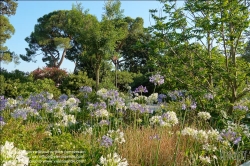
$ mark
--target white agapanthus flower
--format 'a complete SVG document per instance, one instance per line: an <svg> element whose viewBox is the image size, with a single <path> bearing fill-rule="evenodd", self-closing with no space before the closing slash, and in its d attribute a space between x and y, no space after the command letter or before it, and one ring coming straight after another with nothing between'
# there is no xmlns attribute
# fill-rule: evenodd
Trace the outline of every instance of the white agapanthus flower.
<svg viewBox="0 0 250 166"><path fill-rule="evenodd" d="M107 134L107 136L113 139L115 143L121 144L125 142L124 135L124 133L119 129L115 131L113 130L109 130Z"/></svg>
<svg viewBox="0 0 250 166"><path fill-rule="evenodd" d="M101 156L100 160L100 164L103 166L128 166L128 163L126 159L125 158L121 158L121 156L119 154L115 153L111 154L111 153L106 156L107 157Z"/></svg>
<svg viewBox="0 0 250 166"><path fill-rule="evenodd" d="M76 119L75 119L74 115L64 115L62 120L62 124L65 126L71 125L76 123Z"/></svg>
<svg viewBox="0 0 250 166"><path fill-rule="evenodd" d="M98 117L108 117L109 116L109 112L105 109L100 109L95 111L95 116Z"/></svg>
<svg viewBox="0 0 250 166"><path fill-rule="evenodd" d="M29 161L28 154L26 151L27 150L20 150L15 147L14 148L14 144L15 143L6 141L5 144L0 146L0 155L3 160L3 166L23 166L28 165Z"/></svg>
<svg viewBox="0 0 250 166"><path fill-rule="evenodd" d="M51 100L52 98L53 100L53 94L48 92L47 93L47 98Z"/></svg>
<svg viewBox="0 0 250 166"><path fill-rule="evenodd" d="M199 118L206 120L210 119L211 117L210 113L206 112L199 112L198 115Z"/></svg>
<svg viewBox="0 0 250 166"><path fill-rule="evenodd" d="M70 98L66 101L66 105L73 105L77 103L76 99L72 97Z"/></svg>
<svg viewBox="0 0 250 166"><path fill-rule="evenodd" d="M162 121L162 117L160 116L152 116L149 120L150 124L152 125L156 124L160 124Z"/></svg>
<svg viewBox="0 0 250 166"><path fill-rule="evenodd" d="M203 156L199 156L200 161L204 164L210 164L211 162L211 161L210 157L206 156L205 157Z"/></svg>
<svg viewBox="0 0 250 166"><path fill-rule="evenodd" d="M152 94L148 97L146 101L147 101L147 104L152 104L158 102L158 93L154 93Z"/></svg>
<svg viewBox="0 0 250 166"><path fill-rule="evenodd" d="M169 111L167 112L162 115L163 121L167 123L169 127L170 126L173 126L178 124L178 119L176 113L172 111Z"/></svg>

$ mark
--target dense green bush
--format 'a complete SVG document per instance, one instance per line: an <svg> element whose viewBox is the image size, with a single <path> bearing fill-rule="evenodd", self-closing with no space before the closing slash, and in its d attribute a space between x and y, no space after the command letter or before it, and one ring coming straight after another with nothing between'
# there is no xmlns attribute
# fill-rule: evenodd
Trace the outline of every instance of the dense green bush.
<svg viewBox="0 0 250 166"><path fill-rule="evenodd" d="M80 87L85 86L89 86L93 88L94 90L95 83L93 79L89 78L88 77L86 72L81 72L81 71L76 74L70 74L66 77L64 78L62 84L58 87L60 88L62 93L69 95L74 94L76 95L80 93L79 92Z"/></svg>

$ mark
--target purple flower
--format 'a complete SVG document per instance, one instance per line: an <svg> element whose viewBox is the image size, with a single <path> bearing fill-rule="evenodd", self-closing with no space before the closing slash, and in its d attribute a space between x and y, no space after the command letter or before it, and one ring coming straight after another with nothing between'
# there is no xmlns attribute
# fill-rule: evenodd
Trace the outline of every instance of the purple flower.
<svg viewBox="0 0 250 166"><path fill-rule="evenodd" d="M100 126L109 125L111 123L107 120L101 120L99 123Z"/></svg>
<svg viewBox="0 0 250 166"><path fill-rule="evenodd" d="M247 111L248 111L248 107L247 106L237 105L239 106L234 106L233 108L238 110Z"/></svg>
<svg viewBox="0 0 250 166"><path fill-rule="evenodd" d="M233 144L237 145L241 140L241 137L236 138L233 142Z"/></svg>
<svg viewBox="0 0 250 166"><path fill-rule="evenodd" d="M92 88L88 86L84 86L80 87L80 90L78 91L86 93L91 93L92 92Z"/></svg>
<svg viewBox="0 0 250 166"><path fill-rule="evenodd" d="M196 107L196 102L193 102L190 107L192 109L196 109L197 105Z"/></svg>
<svg viewBox="0 0 250 166"><path fill-rule="evenodd" d="M59 98L59 100L60 102L65 101L68 99L68 96L64 94L62 94Z"/></svg>
<svg viewBox="0 0 250 166"><path fill-rule="evenodd" d="M135 89L134 93L147 93L148 92L147 88L142 86L141 84L140 86Z"/></svg>
<svg viewBox="0 0 250 166"><path fill-rule="evenodd" d="M109 147L112 146L113 142L112 138L109 137L105 135L102 137L101 144L101 146Z"/></svg>
<svg viewBox="0 0 250 166"><path fill-rule="evenodd" d="M160 85L164 83L164 77L157 73L157 74L150 77L148 78L151 80L149 80L152 84L153 82L156 87L156 85Z"/></svg>
<svg viewBox="0 0 250 166"><path fill-rule="evenodd" d="M7 101L8 100L3 97L5 96L0 96L0 111L4 110L6 106Z"/></svg>
<svg viewBox="0 0 250 166"><path fill-rule="evenodd" d="M159 94L158 97L158 102L160 103L164 101L162 100L166 98L166 95L164 94Z"/></svg>

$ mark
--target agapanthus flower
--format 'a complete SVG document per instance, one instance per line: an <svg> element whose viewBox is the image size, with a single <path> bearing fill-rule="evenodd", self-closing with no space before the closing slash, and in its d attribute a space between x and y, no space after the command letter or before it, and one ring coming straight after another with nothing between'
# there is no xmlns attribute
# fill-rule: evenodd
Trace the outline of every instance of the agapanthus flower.
<svg viewBox="0 0 250 166"><path fill-rule="evenodd" d="M246 106L240 105L236 105L238 106L234 106L233 109L235 110L248 111L248 107Z"/></svg>
<svg viewBox="0 0 250 166"><path fill-rule="evenodd" d="M164 94L159 94L158 97L158 102L160 103L164 102L163 101L167 96Z"/></svg>
<svg viewBox="0 0 250 166"><path fill-rule="evenodd" d="M201 163L206 164L210 164L211 162L211 161L210 157L206 156L205 157L203 156L199 156L199 158L201 162Z"/></svg>
<svg viewBox="0 0 250 166"><path fill-rule="evenodd" d="M104 135L102 138L101 142L101 146L109 147L112 146L113 142L113 139L108 136Z"/></svg>
<svg viewBox="0 0 250 166"><path fill-rule="evenodd" d="M148 104L156 103L158 100L158 93L152 93L146 100Z"/></svg>
<svg viewBox="0 0 250 166"><path fill-rule="evenodd" d="M109 125L111 123L107 120L101 120L99 123L100 127L101 126Z"/></svg>
<svg viewBox="0 0 250 166"><path fill-rule="evenodd" d="M148 92L147 88L142 86L141 84L140 86L135 89L134 93L141 93L139 94L143 93L147 93Z"/></svg>
<svg viewBox="0 0 250 166"><path fill-rule="evenodd" d="M117 131L113 130L109 130L107 134L107 136L113 139L114 141L114 143L121 144L125 142L124 135L125 134L121 131L120 130L120 129L115 130Z"/></svg>
<svg viewBox="0 0 250 166"><path fill-rule="evenodd" d="M193 110L197 108L196 102L192 102L192 103L190 107L192 110Z"/></svg>
<svg viewBox="0 0 250 166"><path fill-rule="evenodd" d="M164 77L162 76L158 73L157 74L150 77L148 78L151 80L148 80L152 83L154 83L154 85L160 85L164 83Z"/></svg>
<svg viewBox="0 0 250 166"><path fill-rule="evenodd" d="M121 156L119 154L115 153L111 154L111 153L106 156L107 157L101 156L100 161L101 166L128 166L128 163L126 159L125 158L121 158Z"/></svg>
<svg viewBox="0 0 250 166"><path fill-rule="evenodd" d="M97 110L96 110L94 114L95 114L96 117L108 117L109 116L109 112L105 109L99 109Z"/></svg>
<svg viewBox="0 0 250 166"><path fill-rule="evenodd" d="M68 97L66 94L62 94L59 98L59 100L60 102L65 101L67 101Z"/></svg>
<svg viewBox="0 0 250 166"><path fill-rule="evenodd" d="M3 166L15 165L15 166L19 165L21 166L28 165L29 163L28 152L27 154L26 150L21 150L15 147L13 142L10 142L6 141L5 144L0 146L0 154L3 164Z"/></svg>
<svg viewBox="0 0 250 166"><path fill-rule="evenodd" d="M107 99L108 96L107 95L108 90L104 88L102 88L96 92L96 94L104 99L104 100Z"/></svg>
<svg viewBox="0 0 250 166"><path fill-rule="evenodd" d="M28 115L37 116L40 114L36 111L38 110L32 109L31 107L27 107L25 108L13 110L15 111L12 113L11 114L12 117L16 119L19 118L23 118L21 119L26 120Z"/></svg>
<svg viewBox="0 0 250 166"><path fill-rule="evenodd" d="M92 88L89 86L84 86L80 87L80 90L78 91L85 93L91 93L92 92Z"/></svg>
<svg viewBox="0 0 250 166"><path fill-rule="evenodd" d="M1 115L0 118L0 127L4 126L6 123L5 124L4 119Z"/></svg>
<svg viewBox="0 0 250 166"><path fill-rule="evenodd" d="M211 118L211 116L209 112L199 112L198 115L198 117L204 120L207 120Z"/></svg>
<svg viewBox="0 0 250 166"><path fill-rule="evenodd" d="M63 126L67 126L71 125L76 124L76 120L74 116L75 115L66 115L66 113L63 117L62 122L61 120L61 124L65 125Z"/></svg>
<svg viewBox="0 0 250 166"><path fill-rule="evenodd" d="M169 111L167 112L162 115L162 119L166 122L168 126L173 126L177 124L178 124L178 119L176 113L172 111Z"/></svg>
<svg viewBox="0 0 250 166"><path fill-rule="evenodd" d="M0 96L0 111L4 110L6 106L7 102L7 99L4 98L4 96Z"/></svg>
<svg viewBox="0 0 250 166"><path fill-rule="evenodd" d="M174 90L176 91L172 91L168 93L168 95L171 99L171 100L175 101L175 100L183 98L185 95L185 91L183 90Z"/></svg>

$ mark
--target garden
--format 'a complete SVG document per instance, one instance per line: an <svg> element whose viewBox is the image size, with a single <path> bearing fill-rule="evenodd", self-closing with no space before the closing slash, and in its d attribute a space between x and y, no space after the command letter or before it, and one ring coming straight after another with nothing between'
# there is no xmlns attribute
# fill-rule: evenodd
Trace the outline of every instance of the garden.
<svg viewBox="0 0 250 166"><path fill-rule="evenodd" d="M0 164L4 166L55 166L177 166L249 166L250 156L250 39L250 28L249 4L242 0L220 1L208 1L190 0L180 3L176 1L161 0L162 8L158 10L149 10L150 17L155 24L144 29L142 18L125 17L121 8L121 2L117 0L107 0L104 6L104 13L100 21L95 15L90 14L88 10L84 11L80 3L73 4L71 10L61 10L53 11L39 18L33 32L25 40L28 44L25 55L17 55L1 45L12 35L6 35L0 42L1 46L0 63L14 62L18 64L20 59L29 62L34 62L36 57L42 59L46 66L27 73L19 70L8 71L0 66ZM7 17L13 14L17 6L15 1L2 1L7 5L0 16L1 21L9 24ZM64 58L74 63L74 72L69 72L61 68ZM14 27L8 24L0 33L14 31Z"/></svg>

